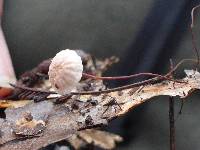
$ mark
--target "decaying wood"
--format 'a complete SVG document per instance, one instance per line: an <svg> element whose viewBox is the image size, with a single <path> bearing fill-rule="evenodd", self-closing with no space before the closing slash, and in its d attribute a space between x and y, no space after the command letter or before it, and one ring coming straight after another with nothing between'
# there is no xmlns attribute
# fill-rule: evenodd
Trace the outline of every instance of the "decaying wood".
<svg viewBox="0 0 200 150"><path fill-rule="evenodd" d="M31 101L23 107L15 108L9 108L5 110L6 115L6 119L1 119L0 122L1 135L0 140L1 148L2 150L25 149L38 149L46 146L50 144L70 137L78 131L90 128L94 128L98 126L107 125L109 121L124 114L135 107L149 100L153 97L161 95L175 96L179 96L180 98L184 98L193 91L200 88L200 73L196 71L192 70L186 70L186 77L180 81L184 82L163 81L155 84L142 86L103 94L95 95L75 95L62 104L55 104L53 100L39 102L35 103ZM19 121L25 119L26 119L26 124L29 123L26 127L24 124L19 124ZM32 126L31 124L34 119L34 123ZM27 118L27 113L30 115Z"/></svg>

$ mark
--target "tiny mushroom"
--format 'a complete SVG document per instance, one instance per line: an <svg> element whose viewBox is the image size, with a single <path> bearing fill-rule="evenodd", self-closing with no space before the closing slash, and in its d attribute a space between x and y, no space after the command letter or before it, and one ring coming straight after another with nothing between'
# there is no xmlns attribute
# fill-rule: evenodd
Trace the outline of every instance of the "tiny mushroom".
<svg viewBox="0 0 200 150"><path fill-rule="evenodd" d="M83 70L83 67L81 57L73 50L66 49L59 52L56 55L52 60L51 65L50 63L48 75L49 75L49 80L54 90L61 95L68 94L73 90L74 90L81 79Z"/></svg>

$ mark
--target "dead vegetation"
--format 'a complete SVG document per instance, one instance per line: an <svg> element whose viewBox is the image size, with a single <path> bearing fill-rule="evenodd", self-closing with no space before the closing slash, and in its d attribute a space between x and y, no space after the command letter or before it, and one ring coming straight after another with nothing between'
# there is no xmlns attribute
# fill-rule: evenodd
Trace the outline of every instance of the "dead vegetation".
<svg viewBox="0 0 200 150"><path fill-rule="evenodd" d="M123 140L120 136L98 130L95 128L107 125L110 121L125 114L131 109L147 101L151 100L152 97L163 95L170 96L178 96L181 98L185 98L193 91L200 88L200 73L193 70L185 70L186 76L185 78L178 80L170 80L160 77L156 77L146 81L149 82L141 82L132 86L127 86L123 88L115 90L108 90L101 80L83 78L76 90L76 91L68 95L60 96L54 92L50 92L51 88L47 76L49 60L43 62L37 67L21 76L18 82L14 87L13 93L0 101L0 108L5 110L5 118L0 118L0 144L1 150L28 149L39 149L53 143L63 140L67 140L76 149L78 149L85 145L90 144L96 145L105 149L111 149L115 147L115 142L119 142ZM84 71L91 74L100 76L110 66L118 61L118 59L114 57L108 58L103 61L93 59L89 54L79 51L80 54L84 63Z"/></svg>

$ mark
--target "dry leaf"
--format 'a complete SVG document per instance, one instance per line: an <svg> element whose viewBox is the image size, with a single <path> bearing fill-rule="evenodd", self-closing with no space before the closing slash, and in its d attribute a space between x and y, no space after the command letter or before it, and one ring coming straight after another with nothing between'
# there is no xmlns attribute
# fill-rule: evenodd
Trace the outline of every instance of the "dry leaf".
<svg viewBox="0 0 200 150"><path fill-rule="evenodd" d="M74 135L67 140L72 144L72 145L75 149L79 149L86 144L93 144L100 147L104 149L111 149L115 148L116 144L116 142L121 142L123 138L118 135L107 132L94 129L88 129L86 130L80 131L75 135Z"/></svg>
<svg viewBox="0 0 200 150"><path fill-rule="evenodd" d="M9 100L0 100L0 108L15 108L22 107L31 102L30 100L21 100L17 101Z"/></svg>

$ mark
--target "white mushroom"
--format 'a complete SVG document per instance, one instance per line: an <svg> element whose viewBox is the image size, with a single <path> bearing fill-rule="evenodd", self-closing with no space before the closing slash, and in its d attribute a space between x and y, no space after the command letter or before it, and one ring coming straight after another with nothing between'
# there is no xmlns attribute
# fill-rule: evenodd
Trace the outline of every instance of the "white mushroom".
<svg viewBox="0 0 200 150"><path fill-rule="evenodd" d="M75 89L80 80L81 80L83 69L82 61L80 56L73 50L65 49L67 50L63 50L56 54L57 55L53 58L51 63L49 67L49 71L48 73L50 82L52 86L56 92L62 95L70 93L73 89Z"/></svg>

